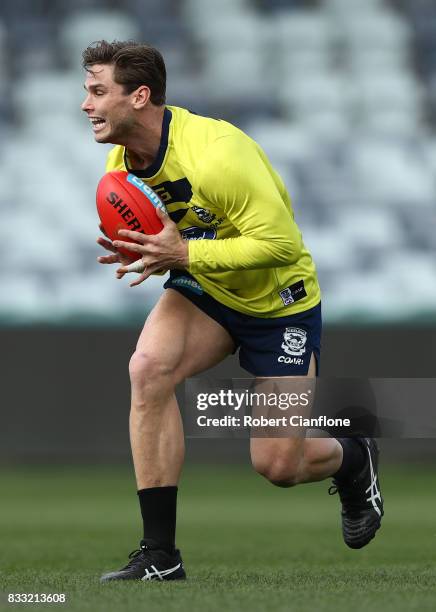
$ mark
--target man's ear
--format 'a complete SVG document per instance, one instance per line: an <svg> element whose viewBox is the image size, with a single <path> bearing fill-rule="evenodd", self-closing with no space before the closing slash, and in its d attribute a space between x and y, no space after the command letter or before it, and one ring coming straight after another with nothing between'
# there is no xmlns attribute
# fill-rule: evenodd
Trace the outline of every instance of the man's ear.
<svg viewBox="0 0 436 612"><path fill-rule="evenodd" d="M133 107L138 110L144 107L148 102L150 98L151 92L149 87L142 85L136 89L132 94L132 99Z"/></svg>

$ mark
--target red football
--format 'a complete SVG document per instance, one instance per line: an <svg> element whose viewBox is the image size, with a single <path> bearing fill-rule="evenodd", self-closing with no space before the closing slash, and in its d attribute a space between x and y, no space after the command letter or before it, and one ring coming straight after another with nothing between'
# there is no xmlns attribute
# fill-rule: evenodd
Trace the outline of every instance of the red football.
<svg viewBox="0 0 436 612"><path fill-rule="evenodd" d="M165 207L157 194L139 178L132 174L124 171L111 171L104 175L98 184L96 196L97 211L106 234L112 241L118 239L129 242L134 242L128 238L117 235L120 229L136 231L146 234L156 234L160 232L163 226L156 213L156 207L166 212ZM134 260L140 259L140 255L129 250L121 249L119 250Z"/></svg>

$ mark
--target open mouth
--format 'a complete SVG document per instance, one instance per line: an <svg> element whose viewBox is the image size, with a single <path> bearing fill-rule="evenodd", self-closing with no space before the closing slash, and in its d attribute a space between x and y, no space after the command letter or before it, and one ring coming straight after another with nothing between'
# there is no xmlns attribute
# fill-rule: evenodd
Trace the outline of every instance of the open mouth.
<svg viewBox="0 0 436 612"><path fill-rule="evenodd" d="M90 117L90 121L92 126L93 131L96 132L100 131L104 128L106 124L106 120L102 118L98 117Z"/></svg>

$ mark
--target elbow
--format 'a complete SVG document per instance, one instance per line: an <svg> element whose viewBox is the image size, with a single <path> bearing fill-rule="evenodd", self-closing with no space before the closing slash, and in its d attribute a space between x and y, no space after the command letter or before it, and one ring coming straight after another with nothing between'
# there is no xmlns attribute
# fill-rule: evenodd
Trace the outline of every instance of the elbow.
<svg viewBox="0 0 436 612"><path fill-rule="evenodd" d="M295 264L300 258L302 254L302 245L300 241L298 244L292 242L288 242L285 244L281 245L279 249L276 254L276 260L275 265L278 267L282 267Z"/></svg>

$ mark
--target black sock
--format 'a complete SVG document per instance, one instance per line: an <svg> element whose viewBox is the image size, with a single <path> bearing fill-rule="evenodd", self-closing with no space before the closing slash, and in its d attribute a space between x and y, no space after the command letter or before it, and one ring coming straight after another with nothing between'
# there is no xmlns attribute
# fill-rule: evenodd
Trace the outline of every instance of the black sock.
<svg viewBox="0 0 436 612"><path fill-rule="evenodd" d="M336 479L342 481L351 479L356 474L365 466L366 458L362 445L354 438L337 438L343 449L343 458L342 463L338 471L332 476Z"/></svg>
<svg viewBox="0 0 436 612"><path fill-rule="evenodd" d="M143 522L144 534L144 541L149 542L154 547L161 548L171 553L174 552L175 546L176 514L178 486L164 486L143 489L139 490L138 494Z"/></svg>

